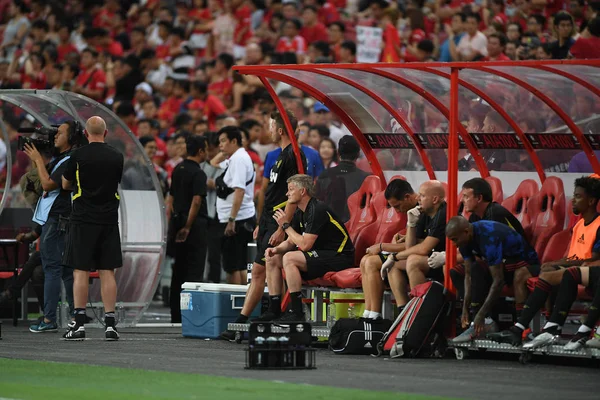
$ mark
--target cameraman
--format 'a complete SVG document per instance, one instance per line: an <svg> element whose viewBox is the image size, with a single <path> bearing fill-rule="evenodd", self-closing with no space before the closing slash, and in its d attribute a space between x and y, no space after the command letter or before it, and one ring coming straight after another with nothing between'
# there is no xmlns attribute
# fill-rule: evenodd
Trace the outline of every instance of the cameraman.
<svg viewBox="0 0 600 400"><path fill-rule="evenodd" d="M66 227L71 211L71 203L70 192L62 189L62 177L73 146L79 142L80 132L79 124L74 121L69 121L60 125L54 137L54 144L55 156L46 166L41 154L33 143L25 143L23 150L37 168L41 185L44 192L38 201L34 214L33 221L42 226L40 244L41 261L44 272L44 319L29 327L32 333L57 332L56 312L61 290L61 278L64 283L67 300L69 304L71 315L73 310L73 269L62 265L62 260L65 244L65 237Z"/></svg>

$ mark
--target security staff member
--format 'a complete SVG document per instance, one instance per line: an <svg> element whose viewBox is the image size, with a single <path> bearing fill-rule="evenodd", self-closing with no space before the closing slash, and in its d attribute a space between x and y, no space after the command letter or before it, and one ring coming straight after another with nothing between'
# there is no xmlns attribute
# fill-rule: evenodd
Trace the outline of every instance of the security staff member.
<svg viewBox="0 0 600 400"><path fill-rule="evenodd" d="M269 131L272 141L280 147L280 153L268 174L269 180L264 179L257 208L257 212L259 219L259 224L254 233L257 244L257 253L252 270L252 280L241 312L236 322L241 323L247 322L249 316L258 304L263 296L266 278L266 269L265 250L270 247L279 245L285 238L285 234L273 218L273 214L280 209L285 210L288 223L292 218L297 206L288 203L286 194L287 190L287 179L299 173L293 148L284 123L283 116L278 112L273 112L269 121ZM291 111L285 110L293 130L296 130L298 121ZM225 331L220 336L225 339L232 340L236 336L234 331ZM301 158L304 169L307 170L307 159L301 150ZM259 320L267 320L273 318L270 314L260 316ZM276 302L275 306L280 303L280 298L270 298ZM279 316L280 310L274 315Z"/></svg>
<svg viewBox="0 0 600 400"><path fill-rule="evenodd" d="M291 224L287 222L287 217L283 210L278 210L273 217L288 236L287 240L275 247L268 248L265 253L267 261L267 283L270 296L281 296L282 290L282 269L285 270L285 278L291 297L291 310L275 320L279 322L306 321L302 306L302 295L301 290L302 280L310 280L322 277L328 271L340 271L353 266L354 258L354 247L343 223L326 204L314 198L314 188L312 176L304 175L295 175L287 180L288 184L288 190L287 195L289 203L298 206ZM270 301L271 312L275 313L278 309L276 302Z"/></svg>
<svg viewBox="0 0 600 400"><path fill-rule="evenodd" d="M33 144L25 144L24 151L35 164L44 193L39 199L34 214L33 221L42 226L40 245L40 250L42 265L44 272L44 319L35 324L30 326L30 331L36 333L57 331L56 311L61 291L61 278L64 283L67 298L72 313L73 305L73 269L64 266L62 261L65 244L65 237L66 225L71 212L71 204L70 193L61 187L62 183L61 179L70 156L72 147L77 144L81 136L79 122L69 121L60 126L54 138L54 144L55 151L58 155L52 159L48 165L44 165L43 157Z"/></svg>
<svg viewBox="0 0 600 400"><path fill-rule="evenodd" d="M62 178L62 187L67 190L73 190L71 219L68 230L64 261L66 265L74 268L74 290L75 322L62 337L67 340L85 340L85 323L89 273L93 269L98 270L101 283L101 292L105 310L105 340L119 340L119 335L115 327L115 307L117 292L114 270L122 266L122 258L118 218L118 213L120 198L117 192L122 177L124 160L122 153L103 142L107 134L106 123L102 118L95 116L88 119L84 132L90 144L73 151Z"/></svg>
<svg viewBox="0 0 600 400"><path fill-rule="evenodd" d="M206 200L207 190L207 176L200 166L206 157L206 138L199 136L191 136L186 139L187 158L173 170L170 193L167 199L167 207L171 216L169 231L169 240L174 248L175 261L172 273L170 292L171 323L181 323L180 299L181 285L185 282L202 282L204 273L207 244L208 217Z"/></svg>

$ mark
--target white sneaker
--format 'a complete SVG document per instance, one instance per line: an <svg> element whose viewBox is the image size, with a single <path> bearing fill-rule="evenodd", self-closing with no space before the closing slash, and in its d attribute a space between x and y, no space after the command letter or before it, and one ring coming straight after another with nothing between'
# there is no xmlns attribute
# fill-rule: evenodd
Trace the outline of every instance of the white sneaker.
<svg viewBox="0 0 600 400"><path fill-rule="evenodd" d="M579 332L577 332L573 338L564 346L564 350L569 351L577 351L581 349L586 343L589 340L590 332L583 333Z"/></svg>
<svg viewBox="0 0 600 400"><path fill-rule="evenodd" d="M524 350L531 350L550 345L554 343L558 339L559 335L555 335L548 332L543 332L537 336L531 341L524 344L523 347Z"/></svg>
<svg viewBox="0 0 600 400"><path fill-rule="evenodd" d="M482 332L478 335L475 334L475 329L473 323L460 335L453 339L452 338L452 343L456 344L460 344L469 342L475 339L484 339L488 333L494 333L500 331L496 322L490 318L486 318L485 326Z"/></svg>
<svg viewBox="0 0 600 400"><path fill-rule="evenodd" d="M595 333L592 339L588 340L585 345L585 346L589 348L593 348L600 349L600 335L599 333Z"/></svg>

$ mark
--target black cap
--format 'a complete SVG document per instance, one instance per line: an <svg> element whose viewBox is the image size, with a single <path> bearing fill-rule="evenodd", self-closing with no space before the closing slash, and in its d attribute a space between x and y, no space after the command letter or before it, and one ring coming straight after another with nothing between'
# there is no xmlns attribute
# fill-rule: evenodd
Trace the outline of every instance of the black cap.
<svg viewBox="0 0 600 400"><path fill-rule="evenodd" d="M355 138L351 135L345 135L339 140L338 149L339 154L341 159L353 160L357 159L360 151L360 147Z"/></svg>

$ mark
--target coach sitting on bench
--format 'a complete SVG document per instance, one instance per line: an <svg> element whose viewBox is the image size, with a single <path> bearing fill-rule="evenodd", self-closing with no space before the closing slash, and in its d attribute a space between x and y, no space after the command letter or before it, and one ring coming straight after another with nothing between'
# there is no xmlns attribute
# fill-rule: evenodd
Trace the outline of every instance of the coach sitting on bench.
<svg viewBox="0 0 600 400"><path fill-rule="evenodd" d="M265 254L267 262L266 278L271 299L270 306L273 312L281 308L279 297L282 293L282 278L281 265L285 272L285 277L291 297L291 310L275 320L281 322L306 321L302 306L301 280L310 280L322 277L326 272L337 271L352 267L354 258L354 247L343 223L326 204L314 198L313 180L310 176L298 174L288 178L288 203L298 205L291 224L287 223L285 213L281 210L277 210L273 217L287 235L287 240L275 247L266 249ZM273 258L282 258L274 261Z"/></svg>

